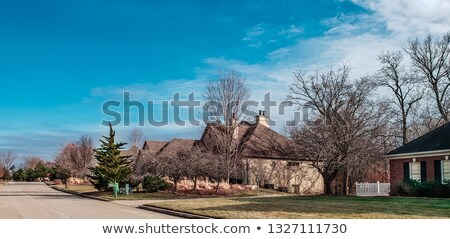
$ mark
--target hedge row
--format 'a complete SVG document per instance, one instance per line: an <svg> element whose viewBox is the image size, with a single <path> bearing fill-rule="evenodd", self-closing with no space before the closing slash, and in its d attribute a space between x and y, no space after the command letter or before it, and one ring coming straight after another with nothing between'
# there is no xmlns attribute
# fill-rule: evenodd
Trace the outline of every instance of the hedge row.
<svg viewBox="0 0 450 239"><path fill-rule="evenodd" d="M417 180L406 180L398 185L398 189L399 195L405 196L426 197L431 197L450 198L450 184L448 183L444 184L438 181L433 181L421 182Z"/></svg>

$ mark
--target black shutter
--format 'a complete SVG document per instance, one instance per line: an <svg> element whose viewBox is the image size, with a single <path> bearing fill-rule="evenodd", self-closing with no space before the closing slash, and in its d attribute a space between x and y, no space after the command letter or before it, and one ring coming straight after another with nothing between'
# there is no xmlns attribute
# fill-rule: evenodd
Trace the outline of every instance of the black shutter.
<svg viewBox="0 0 450 239"><path fill-rule="evenodd" d="M409 162L405 162L403 163L404 175L404 180L409 180L410 178L410 164Z"/></svg>
<svg viewBox="0 0 450 239"><path fill-rule="evenodd" d="M422 161L420 162L421 178L421 182L426 182L427 180L426 162L427 161Z"/></svg>
<svg viewBox="0 0 450 239"><path fill-rule="evenodd" d="M435 181L440 182L442 182L442 178L441 175L442 177L441 160L434 160L434 169Z"/></svg>

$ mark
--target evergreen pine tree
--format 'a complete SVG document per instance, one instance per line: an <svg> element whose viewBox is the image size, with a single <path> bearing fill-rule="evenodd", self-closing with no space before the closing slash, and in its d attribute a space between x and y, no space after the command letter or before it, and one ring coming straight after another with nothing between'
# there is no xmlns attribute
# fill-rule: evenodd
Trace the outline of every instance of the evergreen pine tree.
<svg viewBox="0 0 450 239"><path fill-rule="evenodd" d="M109 136L101 136L104 138L99 140L102 144L100 147L94 150L97 163L96 167L90 168L92 174L91 181L94 185L96 189L105 191L109 186L110 183L118 183L119 185L128 182L132 171L131 163L129 159L131 156L120 156L120 150L127 143L115 143L115 132L113 129L111 124L109 124L110 129Z"/></svg>

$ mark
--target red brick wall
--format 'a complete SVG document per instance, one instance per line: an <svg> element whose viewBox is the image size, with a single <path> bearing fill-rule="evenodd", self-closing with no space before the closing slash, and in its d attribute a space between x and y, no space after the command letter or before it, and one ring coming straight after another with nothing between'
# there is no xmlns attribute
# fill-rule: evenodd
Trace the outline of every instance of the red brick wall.
<svg viewBox="0 0 450 239"><path fill-rule="evenodd" d="M406 159L394 159L390 160L390 175L391 191L391 195L397 195L397 187L400 182L404 179L404 174L403 163L406 162L413 162L413 158L408 158ZM440 156L436 157L428 157L416 158L416 162L425 161L426 161L427 179L427 181L431 181L435 179L434 170L434 160L444 160L444 156Z"/></svg>

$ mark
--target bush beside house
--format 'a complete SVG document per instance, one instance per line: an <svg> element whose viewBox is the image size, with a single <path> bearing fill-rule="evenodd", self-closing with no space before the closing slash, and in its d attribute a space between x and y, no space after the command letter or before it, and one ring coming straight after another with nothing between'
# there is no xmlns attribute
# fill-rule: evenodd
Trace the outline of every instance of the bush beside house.
<svg viewBox="0 0 450 239"><path fill-rule="evenodd" d="M433 181L421 182L417 180L404 180L397 186L398 194L402 196L428 197L450 198L450 184L443 184L438 181Z"/></svg>

